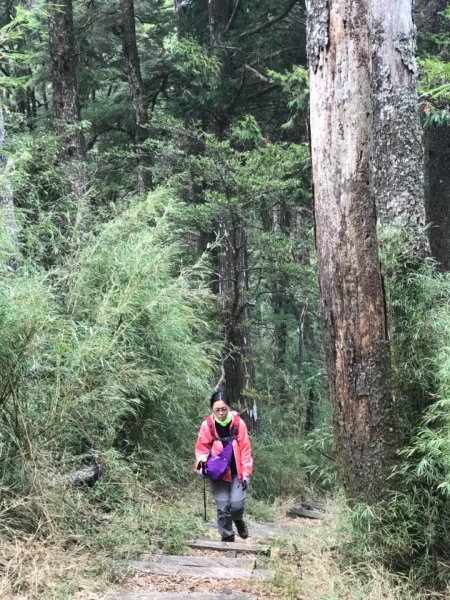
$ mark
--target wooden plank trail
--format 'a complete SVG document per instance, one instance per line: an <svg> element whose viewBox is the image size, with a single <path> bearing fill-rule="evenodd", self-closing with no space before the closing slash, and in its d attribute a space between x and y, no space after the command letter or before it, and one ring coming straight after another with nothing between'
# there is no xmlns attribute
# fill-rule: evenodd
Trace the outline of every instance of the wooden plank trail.
<svg viewBox="0 0 450 600"><path fill-rule="evenodd" d="M274 573L268 570L255 568L255 560L220 557L203 557L181 556L171 556L161 555L152 557L148 560L140 561L129 561L126 563L129 569L135 570L144 573L149 573L157 575L168 575L190 577L197 577L219 579L245 579L262 581L273 577Z"/></svg>
<svg viewBox="0 0 450 600"><path fill-rule="evenodd" d="M140 562L177 565L195 567L229 567L246 569L251 570L256 567L256 562L255 558L232 558L232 559L221 556L194 556L160 555L150 555L142 558L142 561L128 561L128 563L133 562L142 563Z"/></svg>
<svg viewBox="0 0 450 600"><path fill-rule="evenodd" d="M210 556L193 556L149 555L140 560L133 560L122 563L127 569L143 573L165 576L171 576L194 577L217 580L227 580L240 579L249 581L262 581L273 578L274 574L271 570L257 568L256 557L243 557L238 555L244 553L255 555L270 555L270 548L265 545L248 541L225 542L208 539L188 541L187 546L194 549L218 552L223 553ZM118 591L107 596L107 600L257 600L258 596L235 593L226 590L214 593L141 591L133 592ZM270 523L249 525L250 536L265 538L282 536L290 533L290 528ZM206 526L218 527L216 523L207 523Z"/></svg>
<svg viewBox="0 0 450 600"><path fill-rule="evenodd" d="M205 540L196 540L185 543L188 547L196 549L212 550L226 552L230 551L237 553L250 553L255 554L270 555L270 551L269 547L260 544L243 542L244 543L236 542L224 542L217 540L203 539Z"/></svg>
<svg viewBox="0 0 450 600"><path fill-rule="evenodd" d="M187 547L198 550L209 550L223 553L212 556L193 556L149 555L140 560L133 560L122 563L128 569L153 575L192 577L217 580L236 579L263 581L274 577L274 571L257 568L256 558L242 557L238 558L237 554L270 555L270 548L265 545L248 541L223 542L218 540L205 539L186 542ZM118 591L107 596L107 600L258 600L258 595L234 593L230 590L220 590L214 593L180 591L176 592L139 591L132 592ZM261 538L277 537L289 534L292 529L288 526L278 525L273 523L257 524L249 523L250 537ZM288 514L317 519L323 519L328 511L321 502L305 501L298 506L292 507ZM204 526L217 528L216 522L206 522Z"/></svg>

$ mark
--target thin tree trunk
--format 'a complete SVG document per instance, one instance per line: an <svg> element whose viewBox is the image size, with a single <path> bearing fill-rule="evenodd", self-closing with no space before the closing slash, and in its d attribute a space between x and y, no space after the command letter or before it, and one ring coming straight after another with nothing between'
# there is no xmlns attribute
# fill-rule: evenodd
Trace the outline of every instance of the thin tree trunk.
<svg viewBox="0 0 450 600"><path fill-rule="evenodd" d="M239 217L232 214L230 218L222 220L219 225L219 239L220 247L217 253L217 259L219 274L218 292L222 302L225 326L224 331L224 356L223 361L225 376L226 388L233 404L239 406L247 423L254 431L257 427L258 413L256 400L246 397L246 392L254 386L254 368L251 355L251 346L250 331L248 323L248 283L247 242L244 228Z"/></svg>
<svg viewBox="0 0 450 600"><path fill-rule="evenodd" d="M317 245L322 316L330 391L333 408L339 472L350 499L374 502L385 496L390 468L393 463L397 437L390 385L390 357L384 296L376 235L375 197L371 173L372 110L370 69L369 11L368 0L337 0L330 4L327 0L308 0L308 47L311 94L311 144Z"/></svg>
<svg viewBox="0 0 450 600"><path fill-rule="evenodd" d="M0 209L5 227L13 242L15 242L17 238L17 232L15 214L13 202L12 188L8 179L7 164L7 160L4 153L5 141L6 137L2 105L0 101Z"/></svg>
<svg viewBox="0 0 450 600"><path fill-rule="evenodd" d="M54 111L58 124L59 133L65 144L65 151L64 158L68 166L68 177L70 190L78 200L84 203L87 193L86 152L84 135L81 128L80 117L80 107L77 80L77 55L74 32L72 0L58 0L57 4L48 2L48 29Z"/></svg>
<svg viewBox="0 0 450 600"><path fill-rule="evenodd" d="M148 105L141 73L140 61L136 39L134 0L120 0L119 4L122 21L122 44L128 81L134 108L134 118L135 122L134 131L135 150L138 167L137 172L137 179L138 193L142 194L152 188L150 167L151 163L149 153L143 146L148 137Z"/></svg>
<svg viewBox="0 0 450 600"><path fill-rule="evenodd" d="M432 255L437 260L439 268L444 271L450 271L450 126L431 126L426 129L425 134L426 160L426 200L427 220L430 224L428 232Z"/></svg>
<svg viewBox="0 0 450 600"><path fill-rule="evenodd" d="M424 229L425 217L422 134L418 110L417 81L417 69L415 59L415 28L413 23L411 0L369 0L371 36L371 66L373 101L373 181L378 214L381 223L395 224L410 232L410 247L419 260L430 251Z"/></svg>
<svg viewBox="0 0 450 600"><path fill-rule="evenodd" d="M439 268L445 271L450 271L450 127L446 125L437 126L433 125L424 128L425 157L426 199L426 209L427 221L430 225L428 229L428 234L432 255L437 260ZM448 0L419 0L416 4L416 17L419 31L425 38L424 43L427 44L427 34L450 35L450 22L441 14L448 6Z"/></svg>
<svg viewBox="0 0 450 600"><path fill-rule="evenodd" d="M208 0L208 17L209 29L210 45L213 46L221 44L223 36L225 32L232 14L232 4L231 0Z"/></svg>
<svg viewBox="0 0 450 600"><path fill-rule="evenodd" d="M244 225L240 216L230 209L229 213L223 216L218 224L220 248L217 254L219 281L219 294L222 299L225 323L224 332L224 354L223 359L226 387L232 401L244 411L243 415L249 427L254 430L257 428L258 410L255 397L250 398L247 393L254 385L254 369L251 353L251 334L248 322L248 296L247 239ZM208 0L208 12L209 36L211 49L223 43L223 37L227 29L232 14L233 4L231 0ZM228 108L219 103L214 110L214 117L208 128L221 140L229 124ZM226 57L223 65L224 75L232 68Z"/></svg>

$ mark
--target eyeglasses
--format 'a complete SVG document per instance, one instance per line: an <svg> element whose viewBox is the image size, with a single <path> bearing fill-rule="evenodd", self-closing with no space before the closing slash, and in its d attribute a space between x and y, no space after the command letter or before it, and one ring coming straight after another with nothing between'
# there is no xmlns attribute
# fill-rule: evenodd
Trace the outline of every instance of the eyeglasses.
<svg viewBox="0 0 450 600"><path fill-rule="evenodd" d="M229 408L227 407L223 407L215 409L212 411L217 414L224 412L228 412Z"/></svg>

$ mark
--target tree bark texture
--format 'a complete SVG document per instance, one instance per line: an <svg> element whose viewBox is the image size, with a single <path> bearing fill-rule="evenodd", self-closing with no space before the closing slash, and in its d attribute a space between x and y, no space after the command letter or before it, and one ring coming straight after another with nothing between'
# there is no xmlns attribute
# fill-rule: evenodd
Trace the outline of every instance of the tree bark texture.
<svg viewBox="0 0 450 600"><path fill-rule="evenodd" d="M429 253L428 242L424 231L425 217L422 134L418 110L417 81L417 69L415 59L415 27L413 21L411 0L369 0L371 63L373 105L373 180L378 216L381 223L394 224L407 229L410 234L414 253L421 257Z"/></svg>
<svg viewBox="0 0 450 600"><path fill-rule="evenodd" d="M232 4L231 0L208 0L208 16L209 30L210 44L212 47L221 43L232 13Z"/></svg>
<svg viewBox="0 0 450 600"><path fill-rule="evenodd" d="M59 133L65 144L65 159L69 165L68 178L71 190L78 199L85 197L87 190L87 177L85 165L86 152L84 136L80 124L80 107L77 80L77 55L74 32L73 19L73 9L71 0L58 0L57 4L48 2L48 28L50 65L52 81L53 99L55 116L58 121Z"/></svg>
<svg viewBox="0 0 450 600"><path fill-rule="evenodd" d="M386 479L393 461L397 433L395 429L393 404L390 389L390 356L387 332L385 301L377 246L375 196L371 170L372 112L370 66L369 11L368 0L308 0L308 50L310 69L311 144L316 228L321 304L330 392L333 408L339 472L350 499L375 502L384 496L388 484Z"/></svg>
<svg viewBox="0 0 450 600"><path fill-rule="evenodd" d="M134 118L135 122L134 131L135 150L138 166L137 177L138 191L141 195L151 188L150 156L143 146L148 137L148 103L142 78L139 53L138 52L136 37L134 0L120 0L119 4L122 22L122 44L126 70L129 86L134 108Z"/></svg>

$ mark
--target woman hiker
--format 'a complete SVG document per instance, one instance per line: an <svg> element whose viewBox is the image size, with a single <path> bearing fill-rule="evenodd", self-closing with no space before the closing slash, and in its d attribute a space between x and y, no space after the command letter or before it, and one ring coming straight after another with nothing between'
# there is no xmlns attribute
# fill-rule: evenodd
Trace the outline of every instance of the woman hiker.
<svg viewBox="0 0 450 600"><path fill-rule="evenodd" d="M223 541L234 542L235 538L233 527L233 521L239 536L245 540L248 536L248 529L244 519L245 500L250 476L252 472L252 458L250 442L246 425L236 412L230 410L230 402L226 391L218 391L213 394L210 401L212 414L204 420L201 426L195 448L196 460L196 468L200 478L208 477L208 467L206 463L210 455L217 457L228 444L232 443L232 451L229 465L221 479L214 480L210 477L211 488L217 507L217 520L219 532Z"/></svg>

